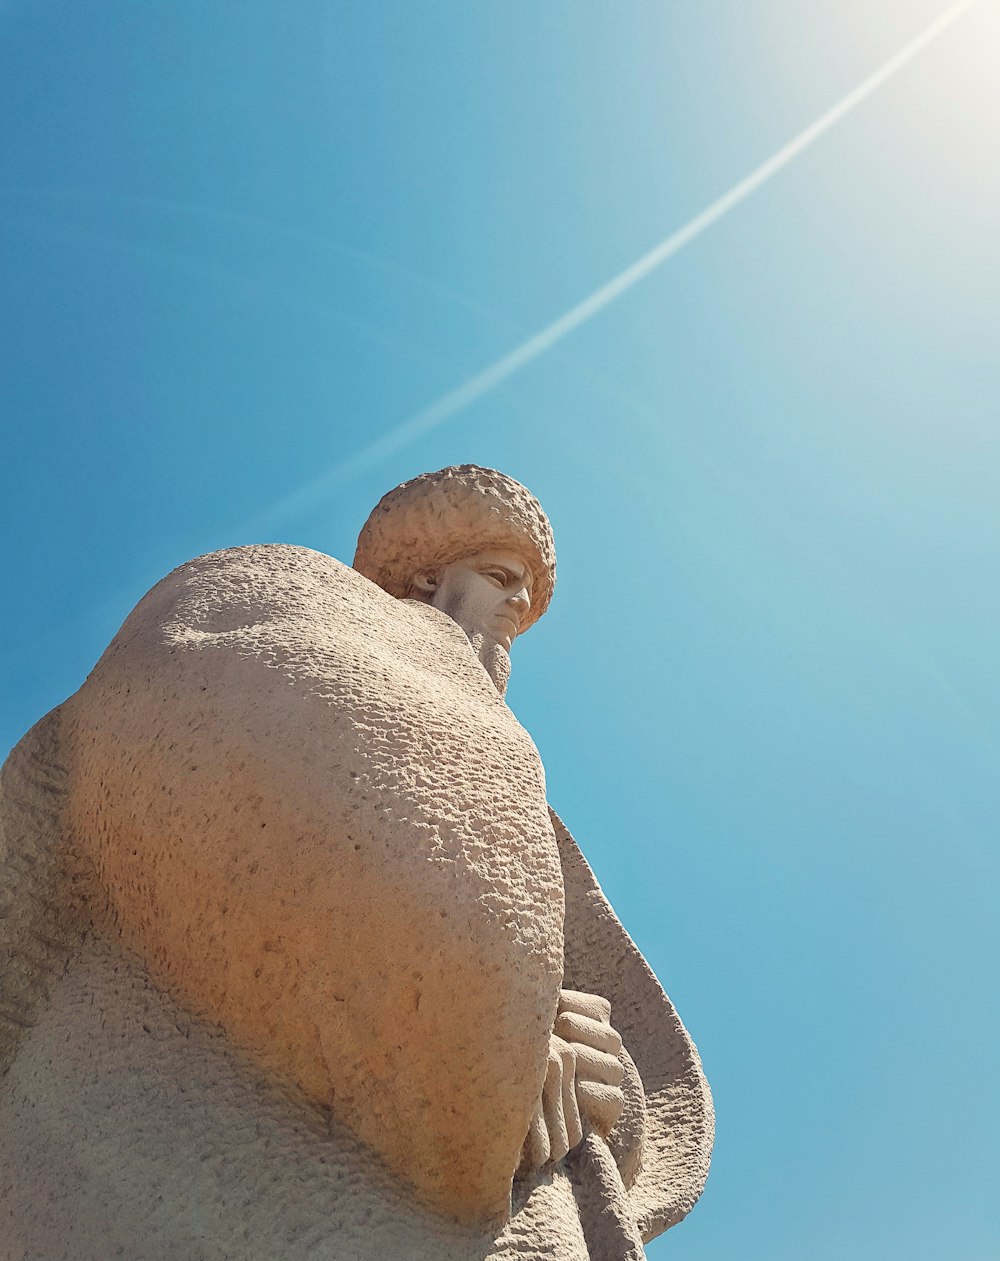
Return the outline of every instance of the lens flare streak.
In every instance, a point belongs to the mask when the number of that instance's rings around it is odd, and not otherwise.
[[[282,521],[321,505],[333,489],[405,448],[478,401],[613,303],[715,224],[811,146],[889,80],[971,8],[978,0],[957,0],[868,77],[731,188],[627,268],[519,346],[374,441],[271,506],[254,524],[259,529],[272,528]]]

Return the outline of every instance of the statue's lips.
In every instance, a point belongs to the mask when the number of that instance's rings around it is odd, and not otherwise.
[[[507,639],[511,642],[516,637],[520,629],[518,621],[512,616],[503,613],[495,615],[495,621],[505,628],[504,632]]]

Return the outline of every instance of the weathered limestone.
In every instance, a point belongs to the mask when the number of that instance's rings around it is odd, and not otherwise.
[[[10,756],[0,782],[0,1055],[0,1259],[103,1261],[107,1257],[264,1258],[639,1258],[643,1241],[678,1221],[701,1193],[711,1145],[711,1103],[695,1050],[656,980],[614,916],[568,832],[548,809],[539,754],[502,699],[509,642],[538,616],[551,596],[555,560],[546,518],[525,490],[498,474],[469,468],[443,471],[383,500],[361,538],[358,564],[393,593],[329,557],[299,547],[245,547],[196,559],[168,576],[140,602],[78,693],[34,728]]]

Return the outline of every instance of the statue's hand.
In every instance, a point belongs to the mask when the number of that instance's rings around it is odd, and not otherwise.
[[[546,1163],[558,1161],[582,1140],[584,1123],[604,1138],[611,1132],[621,1113],[625,1101],[621,1087],[624,1071],[618,1057],[622,1049],[622,1040],[610,1024],[610,1004],[599,996],[562,989],[550,1045],[545,1082],[522,1152],[521,1171],[530,1171]]]
[[[611,1004],[600,996],[562,989],[553,1033],[574,1047],[576,1067],[576,1097],[582,1120],[605,1139],[617,1122],[624,1106],[622,1087],[624,1069],[618,1057],[622,1050],[622,1038],[610,1025]]]

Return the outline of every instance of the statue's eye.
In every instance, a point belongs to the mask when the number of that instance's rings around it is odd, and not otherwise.
[[[497,586],[501,588],[505,587],[507,583],[507,575],[505,571],[492,569],[483,571],[484,575],[496,583]]]

